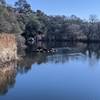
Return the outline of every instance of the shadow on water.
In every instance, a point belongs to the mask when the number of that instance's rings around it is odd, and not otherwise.
[[[92,60],[90,59],[94,58],[97,62],[100,58],[100,44],[95,44],[95,43],[90,44],[78,43],[59,42],[55,43],[56,42],[48,43],[39,42],[39,43],[32,45],[28,46],[25,50],[24,57],[23,55],[23,60],[19,62],[12,62],[5,64],[1,66],[0,67],[0,95],[5,95],[11,87],[12,88],[13,88],[16,82],[16,77],[19,73],[21,74],[26,73],[30,70],[31,70],[33,64],[39,64],[39,65],[43,63],[45,64],[49,62],[52,63],[65,63],[69,61],[71,58],[71,60],[84,58],[84,59],[88,58],[92,63]],[[36,51],[39,49],[41,49],[41,51]]]
[[[25,53],[26,51],[26,57],[24,58],[31,59],[32,59],[34,65],[34,63],[40,64],[44,63],[48,63],[48,61],[52,60],[52,62],[56,61],[58,59],[60,60],[57,62],[62,63],[63,63],[63,61],[67,62],[69,58],[75,59],[77,57],[85,57],[90,59],[94,57],[97,61],[98,60],[100,59],[100,44],[92,43],[93,44],[78,43],[80,42],[75,43],[65,42],[58,42],[44,43],[40,42],[40,43],[32,45],[27,48],[26,47]],[[41,49],[41,51],[36,51],[39,49]],[[50,58],[52,59],[49,59]]]

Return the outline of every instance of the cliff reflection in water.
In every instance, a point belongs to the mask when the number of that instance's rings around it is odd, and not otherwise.
[[[13,62],[7,63],[1,66],[0,67],[0,94],[3,95],[7,93],[10,88],[13,88],[16,82],[16,77],[19,73],[24,74],[22,73],[26,73],[31,70],[32,64],[34,67],[34,64],[40,64],[45,63],[43,64],[52,63],[63,63],[67,62],[71,60],[72,62],[75,59],[82,59],[86,60],[88,59],[89,64],[94,63],[95,60],[97,62],[100,58],[100,44],[91,44],[75,43],[65,43],[61,42],[55,43],[45,43],[39,42],[38,44],[30,45],[30,46],[26,48],[25,53],[24,57],[23,55],[23,60],[19,62]],[[40,48],[43,50],[38,52],[37,49],[40,49]],[[52,52],[52,48],[54,51]],[[47,51],[50,50],[51,50],[51,51]]]
[[[20,74],[18,73],[22,74],[27,72],[31,67],[30,66],[32,65],[29,65],[25,66],[25,64],[21,62],[17,63],[19,62],[10,62],[8,63],[3,64],[5,65],[0,65],[0,95],[5,95],[11,87],[12,88],[13,88],[16,82],[16,78],[17,74]]]
[[[16,63],[12,62],[14,63],[11,62],[9,63],[7,63],[1,66],[0,67],[0,94],[2,95],[7,93],[9,89],[10,88],[14,86],[15,82],[16,78],[15,80],[16,76]]]

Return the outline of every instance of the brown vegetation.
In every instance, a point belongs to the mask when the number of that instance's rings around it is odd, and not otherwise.
[[[17,73],[16,68],[16,62],[10,62],[5,64],[1,66],[0,67],[0,95],[2,95],[6,93],[11,86],[12,88],[15,83],[16,71]]]
[[[17,59],[17,45],[15,36],[12,34],[4,34],[4,33],[0,35],[0,63],[9,62],[9,61]]]

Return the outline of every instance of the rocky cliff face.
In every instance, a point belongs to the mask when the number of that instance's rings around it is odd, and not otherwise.
[[[18,58],[17,55],[17,44],[15,36],[12,34],[1,34],[0,37],[0,63],[3,63],[8,62],[14,60]]]

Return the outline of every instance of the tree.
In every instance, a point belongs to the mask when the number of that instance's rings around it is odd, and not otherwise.
[[[26,25],[25,30],[22,35],[23,36],[24,36],[27,41],[28,39],[28,38],[36,36],[36,35],[40,29],[41,25],[40,27],[40,22],[38,20],[34,19],[30,20]]]
[[[24,31],[25,29],[25,27],[27,24],[34,16],[33,12],[31,8],[30,4],[27,4],[29,3],[25,0],[17,0],[19,1],[15,2],[15,11],[17,19],[17,20],[19,23],[20,28]]]
[[[8,7],[0,6],[0,32],[13,33],[20,33],[21,31],[18,23],[14,12],[13,11],[8,9]]]
[[[92,23],[92,24],[98,21],[98,19],[96,15],[90,15],[89,18],[90,23]]]
[[[26,0],[17,0],[19,1],[15,2],[15,6],[18,12],[21,13],[28,13],[32,12],[30,4],[28,4]]]
[[[6,5],[6,1],[4,0],[0,0],[0,5],[6,6],[4,5]]]

